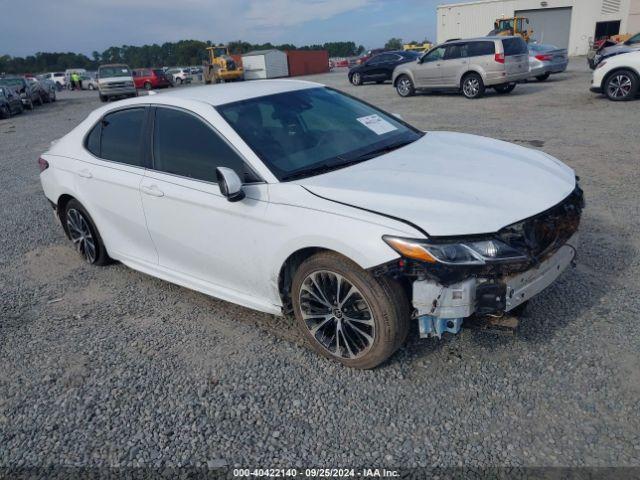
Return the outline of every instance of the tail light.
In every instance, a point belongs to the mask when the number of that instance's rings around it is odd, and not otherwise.
[[[536,55],[535,58],[540,61],[551,61],[553,57],[551,56],[553,55],[545,54],[538,54],[540,55]]]
[[[505,55],[502,53],[496,53],[495,56],[495,60],[497,63],[504,64],[505,62]]]
[[[40,157],[38,160],[38,164],[40,171],[41,172],[42,172],[48,168],[49,168],[49,164],[47,161]]]

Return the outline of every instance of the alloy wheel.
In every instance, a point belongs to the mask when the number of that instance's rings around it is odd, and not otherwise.
[[[77,210],[72,208],[67,211],[66,219],[66,223],[69,236],[78,252],[84,257],[87,262],[91,264],[96,261],[97,255],[96,243],[88,223],[83,214]]]
[[[352,75],[352,84],[358,86],[361,84],[361,77],[360,73],[357,73],[357,72]]]
[[[629,96],[632,89],[633,82],[631,78],[625,74],[619,74],[610,80],[608,84],[608,92],[611,97],[620,99]]]
[[[480,88],[480,84],[477,78],[471,77],[464,81],[463,89],[465,96],[472,98],[478,95]]]
[[[411,82],[408,78],[404,77],[398,81],[397,85],[397,89],[401,96],[408,96],[411,92],[411,86],[412,88]]]
[[[312,273],[305,278],[299,293],[299,301],[302,317],[309,332],[319,344],[333,356],[345,359],[354,359],[365,355],[373,346],[376,336],[376,331],[374,318],[371,308],[357,287],[340,274],[326,270],[320,270]]]

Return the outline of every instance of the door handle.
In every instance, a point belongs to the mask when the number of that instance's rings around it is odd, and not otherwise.
[[[141,186],[141,191],[146,194],[152,196],[156,197],[160,197],[164,196],[164,192],[159,189],[156,185],[151,185],[153,186]]]
[[[89,170],[85,169],[78,171],[78,175],[83,178],[88,178],[86,179],[92,178],[92,174]]]

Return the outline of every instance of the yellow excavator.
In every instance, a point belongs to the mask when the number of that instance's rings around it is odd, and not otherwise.
[[[235,60],[230,56],[228,46],[218,46],[206,47],[210,58],[203,62],[203,71],[204,79],[206,84],[242,80],[244,75],[243,68],[236,64]]]
[[[490,37],[495,35],[502,36],[508,36],[519,35],[528,43],[529,43],[534,33],[532,29],[528,28],[530,22],[528,18],[515,16],[515,17],[497,19],[494,23],[494,29],[489,34]]]

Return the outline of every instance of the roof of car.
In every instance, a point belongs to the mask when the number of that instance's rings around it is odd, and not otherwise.
[[[464,43],[472,41],[491,41],[508,39],[515,38],[522,38],[519,36],[502,36],[495,35],[491,36],[479,37],[471,38],[467,38],[452,40],[444,43]]]
[[[169,92],[164,92],[155,96],[154,101],[160,100],[164,96],[204,102],[215,106],[263,96],[317,87],[323,87],[324,85],[314,82],[295,80],[275,79],[273,80],[257,80],[241,82],[234,82],[211,85],[204,85],[193,87],[175,89]]]

